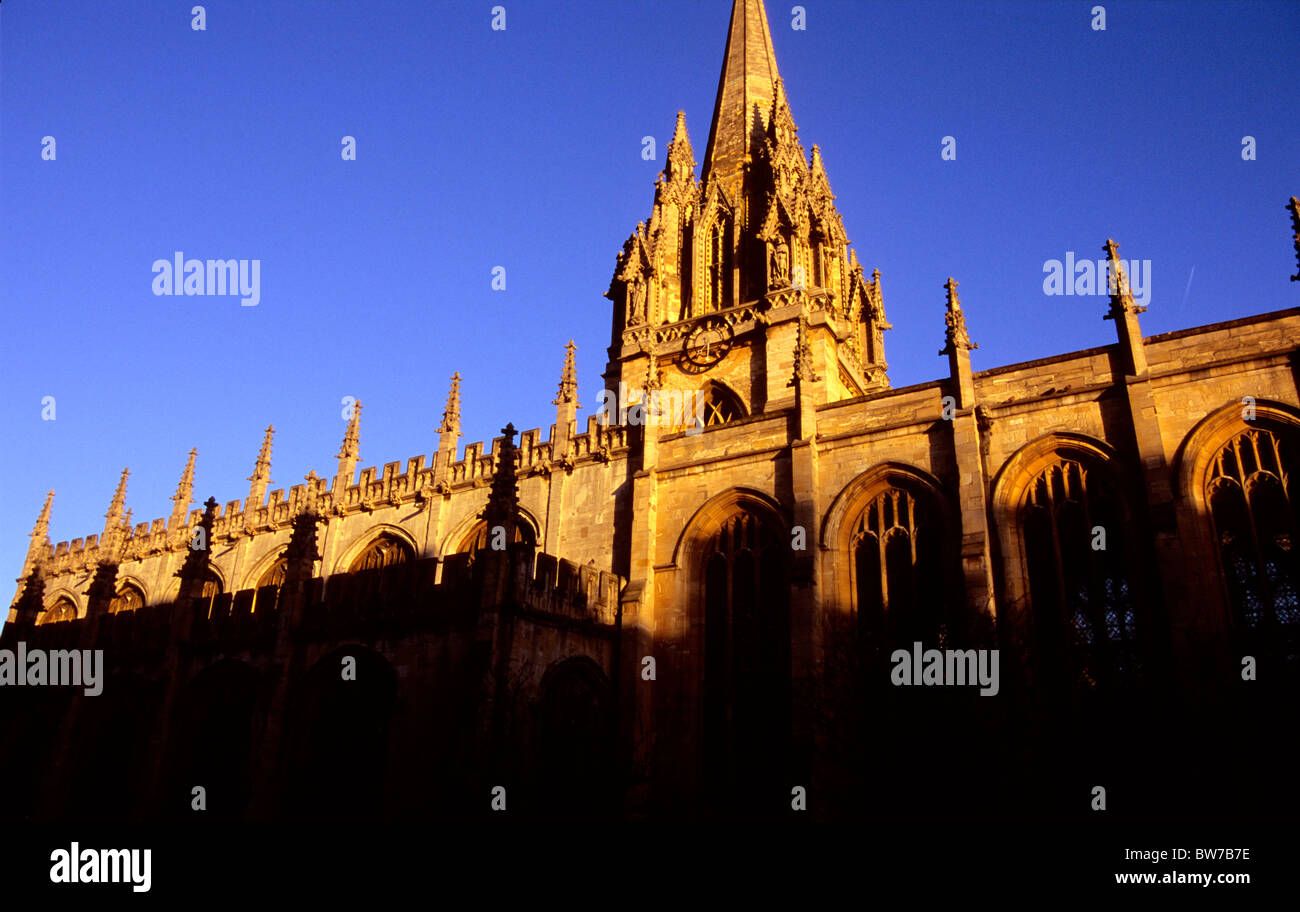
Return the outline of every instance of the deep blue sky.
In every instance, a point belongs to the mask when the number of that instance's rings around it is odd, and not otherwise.
[[[265,425],[275,423],[274,486],[334,473],[344,395],[363,399],[362,465],[378,465],[433,451],[450,373],[463,374],[464,443],[492,438],[505,423],[547,429],[565,341],[576,339],[583,412],[594,411],[609,335],[608,281],[621,243],[651,208],[652,186],[680,107],[702,158],[727,26],[730,0],[507,1],[507,31],[490,30],[491,3],[270,0],[207,3],[207,31],[193,32],[186,2],[11,0],[0,6],[0,293],[4,327],[0,372],[7,405],[0,471],[0,573],[17,575],[45,490],[54,487],[53,541],[98,533],[121,467],[133,469],[127,500],[137,522],[167,515],[187,450],[198,447],[196,498],[242,499]],[[1294,306],[1300,295],[1284,202],[1300,189],[1293,41],[1300,32],[1300,3],[1106,3],[1107,31],[1090,30],[1090,2],[923,3],[806,1],[807,31],[791,30],[790,2],[767,0],[775,49],[804,147],[820,144],[846,227],[867,270],[882,269],[891,382],[897,387],[942,376],[943,280],[958,277],[980,370],[1114,341],[1103,297],[1045,297],[1042,264],[1071,250],[1094,259],[1112,235],[1125,255],[1153,261],[1146,335]],[[235,297],[154,297],[151,264],[179,249],[188,256],[261,259],[262,303],[242,308]],[[358,161],[340,160],[342,136],[357,137]],[[659,161],[641,159],[642,136],[659,139]],[[490,290],[494,265],[508,268],[507,291]],[[957,161],[940,160],[943,136],[957,137]],[[1256,137],[1258,161],[1241,160],[1242,136]],[[56,396],[57,420],[41,421],[41,398]],[[56,137],[57,161],[41,160],[43,136]]]

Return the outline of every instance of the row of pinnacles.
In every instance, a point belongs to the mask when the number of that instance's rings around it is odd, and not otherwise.
[[[129,469],[124,469],[111,501],[102,534],[52,545],[47,534],[54,492],[49,492],[33,530],[8,622],[27,627],[44,620],[72,620],[72,616],[47,617],[46,580],[90,574],[86,606],[77,616],[106,612],[116,593],[117,567],[170,553],[185,555],[173,593],[154,592],[149,604],[200,598],[209,572],[207,544],[272,533],[311,522],[301,541],[291,536],[287,560],[286,584],[305,585],[316,576],[315,528],[319,521],[413,503],[420,510],[458,490],[494,485],[507,474],[513,487],[519,477],[572,470],[581,462],[610,463],[637,443],[630,427],[610,423],[607,416],[590,415],[585,433],[574,433],[578,403],[573,341],[569,341],[557,399],[556,421],[549,440],[541,440],[539,428],[523,432],[516,447],[511,425],[485,454],[483,442],[469,444],[457,460],[460,419],[460,374],[454,374],[439,432],[439,446],[428,465],[424,456],[409,458],[404,473],[397,462],[363,469],[355,483],[359,455],[361,402],[355,402],[331,480],[310,472],[301,484],[269,492],[273,427],[268,427],[254,466],[247,499],[227,502],[222,510],[211,497],[203,510],[191,510],[196,450],[190,451],[168,518],[131,526],[132,511],[125,505]],[[1105,317],[1115,321],[1127,373],[1139,374],[1145,367],[1138,313],[1113,239],[1103,245],[1112,267],[1111,308]],[[954,279],[947,282],[945,347],[938,354],[948,356],[956,409],[967,408],[973,396],[969,350],[977,347],[969,338]],[[662,302],[635,303],[637,285],[653,251],[635,241],[646,236],[641,226],[620,256],[615,285],[627,308],[625,325],[671,320]],[[681,118],[656,195],[656,215],[672,200],[695,199],[700,191],[693,178],[693,162]],[[617,599],[608,592],[616,576],[553,555],[536,564],[548,579],[563,580],[574,592],[599,593],[599,605],[608,609]],[[807,359],[806,322],[801,318],[795,348],[793,385],[816,377]],[[1300,265],[1300,200],[1293,196],[1288,205],[1293,224],[1297,261]],[[879,274],[862,291],[861,303],[879,302]],[[234,592],[221,595],[224,604],[246,599],[251,614],[253,596]],[[771,132],[775,138],[782,100],[778,83]],[[454,569],[437,580],[455,578]],[[513,528],[512,512],[502,514]],[[483,515],[493,510],[491,497]],[[814,151],[812,174],[818,173]]]
[[[550,554],[533,552],[533,543],[513,534],[518,520],[517,480],[592,463],[605,465],[628,449],[628,428],[589,417],[585,433],[576,433],[577,385],[574,344],[567,347],[551,440],[542,440],[539,429],[524,431],[516,446],[514,425],[508,425],[486,453],[482,442],[471,443],[457,460],[460,431],[460,375],[453,375],[433,458],[412,457],[402,472],[398,463],[362,469],[358,480],[361,402],[353,405],[332,480],[310,472],[300,485],[270,491],[273,427],[268,427],[254,466],[247,498],[192,510],[196,451],[191,449],[168,518],[133,526],[125,495],[130,469],[124,469],[111,501],[102,533],[52,546],[48,534],[54,491],[49,492],[34,528],[7,626],[43,640],[81,642],[80,625],[51,622],[92,618],[102,630],[92,638],[100,643],[115,630],[130,630],[159,646],[168,639],[166,612],[149,612],[150,624],[116,613],[120,568],[126,564],[171,558],[176,581],[167,591],[151,591],[147,607],[194,606],[193,616],[186,612],[182,638],[218,641],[273,637],[280,624],[342,634],[358,624],[387,625],[420,604],[418,623],[437,623],[473,607],[486,575],[497,571],[501,578],[483,598],[602,625],[613,625],[621,581],[613,574]],[[489,486],[488,503],[477,515],[506,530],[508,546],[500,562],[488,547],[475,567],[472,553],[449,553],[441,559],[426,554],[381,570],[331,575],[320,563],[318,527],[335,519],[392,508],[424,513],[439,501]],[[210,558],[216,546],[288,531],[282,575],[273,586],[222,592]],[[87,577],[84,607],[63,614],[51,606],[46,584]]]

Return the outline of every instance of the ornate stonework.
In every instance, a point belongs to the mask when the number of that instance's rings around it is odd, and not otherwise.
[[[384,818],[470,816],[488,782],[508,781],[540,816],[552,791],[621,816],[736,814],[743,794],[787,812],[792,782],[820,789],[815,817],[854,817],[880,795],[855,793],[880,754],[879,724],[908,749],[892,769],[906,783],[916,756],[952,756],[952,744],[923,741],[947,725],[930,703],[919,713],[871,675],[893,646],[913,640],[1001,650],[1012,725],[970,736],[986,760],[948,766],[933,781],[977,782],[990,768],[1011,769],[1038,698],[1083,706],[1124,693],[1143,674],[1167,693],[1203,695],[1251,649],[1284,667],[1296,649],[1294,483],[1300,440],[1296,308],[1144,338],[1114,240],[1104,245],[1117,277],[1110,302],[1115,344],[974,371],[965,310],[949,277],[944,324],[946,375],[892,390],[882,341],[887,323],[879,268],[869,276],[846,235],[819,146],[803,151],[761,0],[735,0],[701,172],[680,111],[649,214],[621,246],[610,283],[611,333],[603,389],[701,397],[700,424],[677,428],[580,418],[575,346],[565,347],[550,434],[506,426],[497,440],[460,445],[460,374],[452,376],[434,452],[371,467],[360,464],[361,402],[354,403],[334,466],[269,493],[273,428],[266,428],[246,497],[193,509],[196,451],[190,451],[169,517],[131,527],[124,470],[99,535],[50,545],[51,491],[35,524],[2,641],[108,643],[107,663],[149,693],[138,754],[119,783],[145,818],[173,815],[197,775],[219,782],[231,818],[310,817],[298,787],[348,795]],[[6,775],[47,785],[17,799],[38,820],[64,815],[59,789],[80,760],[37,767],[59,747],[10,752]],[[358,729],[356,768],[330,767],[314,725],[334,712]],[[206,767],[186,719],[209,720],[236,749],[226,767]],[[366,684],[342,699],[333,689],[341,656],[358,657]],[[996,305],[974,301],[973,320],[998,320]],[[67,757],[101,757],[94,744],[80,742]],[[95,725],[68,726],[80,738],[97,738]],[[654,681],[641,677],[645,657],[658,663]],[[857,150],[827,150],[844,167]],[[1291,200],[1300,256],[1300,207]],[[1092,547],[1100,525],[1109,550]]]

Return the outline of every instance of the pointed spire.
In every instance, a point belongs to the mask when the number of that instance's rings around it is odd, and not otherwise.
[[[262,507],[266,491],[271,481],[271,463],[272,445],[274,430],[273,425],[268,425],[256,462],[253,475],[247,479],[250,483],[249,493],[244,505],[245,512]]]
[[[457,371],[450,377],[451,383],[443,415],[442,422],[437,430],[441,434],[452,434],[456,437],[460,437],[460,389],[461,377]]]
[[[129,471],[129,467],[123,469],[108,511],[105,515],[106,521],[102,538],[106,538],[110,533],[116,531],[121,525],[123,518],[123,512]]]
[[[1296,196],[1292,196],[1289,201],[1288,208],[1290,212],[1292,221],[1294,236],[1294,245],[1296,253],[1298,270],[1296,274],[1290,277],[1292,281],[1300,281],[1300,200]]]
[[[962,350],[966,351],[977,349],[978,345],[970,340],[957,292],[958,283],[950,276],[944,286],[947,292],[947,309],[945,317],[946,329],[946,347],[939,351],[940,356]]]
[[[565,361],[557,397],[552,403],[558,405],[571,402],[577,405],[577,382],[575,356],[576,346],[571,338],[566,347]]]
[[[696,163],[686,127],[686,116],[684,110],[679,110],[673,137],[668,147],[663,179],[670,181],[693,182]]]
[[[193,488],[194,470],[197,448],[192,448],[188,455],[187,462],[176,491],[172,498],[174,504],[168,526],[173,528],[185,523],[189,510],[190,505],[193,501]]]
[[[725,178],[740,171],[752,150],[756,128],[764,129],[776,92],[775,84],[779,76],[768,23],[762,0],[734,0],[723,62],[705,157],[704,178]]]

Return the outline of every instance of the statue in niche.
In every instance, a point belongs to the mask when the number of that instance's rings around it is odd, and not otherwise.
[[[629,319],[629,325],[636,325],[644,322],[645,286],[643,278],[639,274],[635,274],[626,282]]]
[[[782,287],[788,283],[789,265],[789,254],[786,244],[779,239],[774,245],[771,255],[771,284],[773,288]]]

